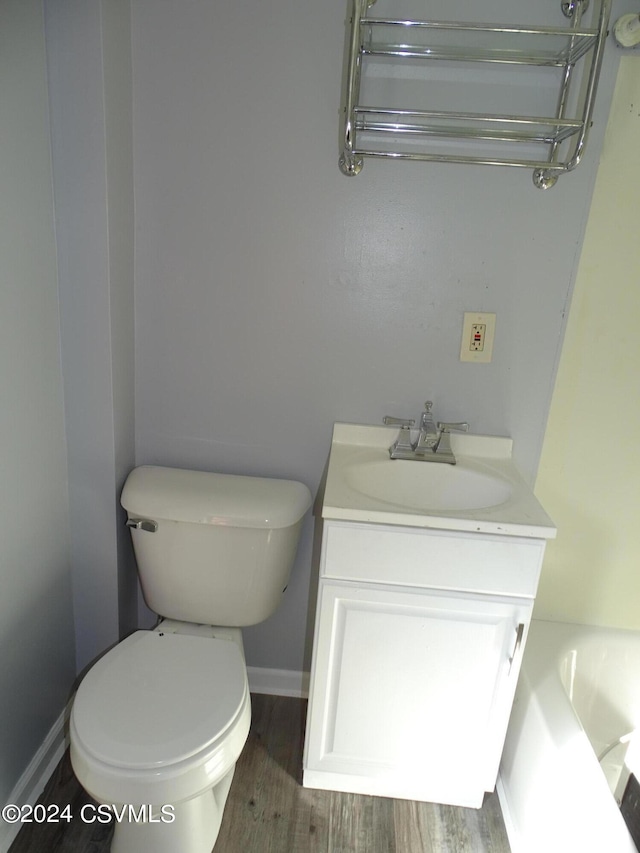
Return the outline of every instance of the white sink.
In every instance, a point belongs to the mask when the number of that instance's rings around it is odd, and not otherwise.
[[[355,460],[344,468],[344,477],[347,484],[357,492],[398,508],[405,508],[411,511],[437,511],[448,510],[457,511],[488,508],[502,504],[508,500],[512,491],[508,482],[491,474],[476,470],[463,463],[452,465],[442,463],[393,460],[388,458],[360,461]]]
[[[337,520],[531,537],[554,538],[556,529],[511,460],[512,442],[509,438],[463,434],[451,434],[451,444],[457,461],[456,465],[429,461],[391,460],[387,451],[398,433],[386,427],[337,423],[334,428],[322,508],[322,518]]]

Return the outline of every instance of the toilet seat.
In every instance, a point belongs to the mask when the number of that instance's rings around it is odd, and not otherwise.
[[[178,634],[165,634],[159,631],[137,631],[120,643],[99,660],[87,674],[79,688],[73,704],[71,726],[76,748],[93,764],[113,772],[150,772],[152,776],[171,774],[173,768],[196,764],[219,750],[219,743],[227,737],[234,741],[233,727],[242,724],[250,708],[245,664],[239,647],[233,641]]]

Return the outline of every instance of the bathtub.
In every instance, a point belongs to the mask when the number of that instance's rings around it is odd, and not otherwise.
[[[640,738],[626,738],[640,723],[640,633],[534,620],[531,626],[504,749],[498,782],[498,792],[512,851],[516,853],[637,853],[615,800],[622,796],[630,768],[640,780]]]

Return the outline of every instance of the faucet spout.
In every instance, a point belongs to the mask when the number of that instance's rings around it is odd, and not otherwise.
[[[432,408],[433,404],[432,401],[427,401],[423,412],[420,419],[420,429],[417,443],[414,450],[419,451],[422,449],[427,449],[432,450],[437,447],[440,437],[440,433],[433,419]]]

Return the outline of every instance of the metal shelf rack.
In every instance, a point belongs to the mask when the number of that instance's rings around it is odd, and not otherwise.
[[[373,17],[368,10],[377,0],[353,0],[350,37],[347,49],[346,88],[344,102],[344,136],[340,167],[344,175],[358,175],[366,157],[511,166],[532,168],[534,184],[541,189],[555,185],[559,175],[575,168],[583,155],[590,126],[612,0],[593,0],[592,26],[583,26],[583,19],[589,0],[570,0],[561,4],[570,25],[563,27],[529,26]],[[553,106],[546,114],[534,97],[535,108],[524,114],[510,110],[478,110],[475,96],[468,94],[483,73],[477,69],[491,68],[493,75],[484,90],[504,93],[517,72],[522,93],[522,69],[533,66],[547,70]],[[473,109],[449,110],[456,79]],[[447,94],[440,98],[445,108],[427,103],[439,88]],[[539,92],[539,79],[528,86],[529,92]],[[503,69],[511,69],[508,79]]]

